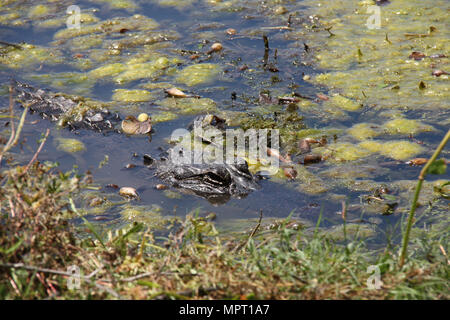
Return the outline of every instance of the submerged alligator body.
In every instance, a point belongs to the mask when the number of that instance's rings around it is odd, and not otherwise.
[[[259,187],[256,177],[249,172],[248,166],[245,160],[232,164],[208,164],[180,163],[174,160],[173,154],[174,148],[168,150],[169,157],[153,162],[152,168],[156,167],[156,176],[168,184],[185,192],[205,198],[212,203],[224,203],[231,197],[241,198]],[[86,103],[82,98],[53,93],[42,89],[37,89],[31,86],[17,81],[13,81],[15,90],[18,94],[17,100],[24,106],[29,106],[31,111],[39,113],[42,117],[46,118],[72,130],[87,129],[101,132],[120,131],[116,129],[121,120],[120,115],[112,113],[98,105],[94,107],[87,105],[87,108],[82,108],[81,104]],[[195,121],[199,121],[204,125],[212,126],[218,129],[224,129],[225,121],[215,115],[199,116]],[[188,128],[192,131],[192,123]]]
[[[86,129],[102,132],[115,131],[115,127],[121,120],[118,114],[109,112],[105,107],[98,104],[94,105],[91,101],[83,99],[79,97],[60,94],[41,89],[37,89],[27,84],[12,80],[13,86],[18,95],[17,99],[24,107],[29,105],[30,111],[39,113],[44,118],[57,122],[61,125],[71,130]]]

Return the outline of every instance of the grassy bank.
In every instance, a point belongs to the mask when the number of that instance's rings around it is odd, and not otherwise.
[[[199,298],[218,299],[446,299],[450,297],[448,284],[449,272],[445,239],[441,233],[430,230],[415,238],[404,268],[398,268],[398,246],[379,251],[372,251],[356,238],[337,243],[318,231],[320,223],[314,228],[302,228],[287,219],[267,229],[257,223],[251,231],[233,239],[218,232],[213,222],[194,213],[176,222],[167,237],[155,238],[153,232],[142,224],[134,223],[121,230],[101,234],[86,220],[77,226],[68,222],[68,218],[78,216],[71,198],[91,180],[89,176],[82,178],[73,172],[61,173],[54,165],[35,163],[26,172],[23,165],[2,171],[0,242],[0,299],[67,299],[71,298],[94,299],[108,298],[163,299]],[[71,266],[78,266],[81,278],[70,278]],[[376,281],[374,271],[370,271],[371,266],[379,267],[381,283]],[[370,289],[367,283],[380,284],[379,289]],[[70,290],[71,283],[76,289]]]

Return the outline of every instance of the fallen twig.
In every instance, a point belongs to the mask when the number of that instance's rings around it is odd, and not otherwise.
[[[15,121],[11,120],[11,134],[9,139],[7,143],[0,154],[0,165],[1,167],[1,162],[4,154],[12,147],[16,145],[20,136],[25,120],[26,115],[28,111],[29,106],[25,106],[21,117],[19,123],[17,130],[17,132],[15,129],[14,122]],[[14,102],[12,96],[13,90],[12,86],[9,87],[10,97],[10,103],[9,107],[10,111],[11,119],[13,119],[13,110]]]
[[[48,128],[46,131],[46,133],[37,150],[35,154],[34,154],[32,158],[25,168],[24,172],[22,173],[25,174],[28,170],[29,168],[37,158],[38,155],[41,151],[46,141],[50,131]]]
[[[38,267],[26,265],[22,263],[14,263],[16,264],[8,263],[0,264],[0,267],[7,268],[23,269],[33,271],[45,273],[52,274],[60,275],[70,277],[74,277],[75,275],[69,272]],[[97,273],[97,270],[88,276],[84,276],[80,274],[75,276],[86,281],[94,285],[100,289],[106,291],[116,298],[120,298],[119,294],[110,288],[97,283],[95,280],[91,280],[91,277]],[[99,281],[101,280],[96,280]]]
[[[252,231],[247,240],[238,245],[233,251],[236,252],[243,248],[244,246],[248,244],[249,240],[255,235],[261,224],[262,219],[263,215],[262,210],[260,210],[260,215],[258,223]]]

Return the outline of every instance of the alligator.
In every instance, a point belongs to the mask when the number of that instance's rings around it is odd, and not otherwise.
[[[242,198],[252,191],[258,189],[257,177],[250,173],[246,160],[241,159],[235,163],[209,164],[203,163],[199,164],[181,163],[175,161],[173,156],[175,148],[171,148],[166,152],[168,156],[152,161],[151,168],[156,170],[155,175],[166,183],[185,192],[205,198],[213,203],[224,203],[231,197]],[[71,130],[86,129],[104,133],[113,131],[119,132],[118,125],[121,121],[121,117],[116,113],[112,113],[101,105],[89,106],[89,102],[82,98],[58,93],[53,93],[47,90],[37,89],[27,84],[13,81],[14,88],[18,94],[17,99],[23,107],[28,105],[32,112],[37,112],[44,118],[50,119]],[[206,126],[212,126],[223,131],[226,121],[214,115],[201,116],[194,120]],[[87,108],[80,107],[80,105],[88,103]],[[193,125],[189,124],[188,129],[193,131]]]
[[[60,125],[71,130],[87,129],[105,133],[112,131],[118,131],[117,126],[121,121],[119,114],[110,112],[104,105],[92,101],[78,96],[74,96],[57,93],[53,93],[49,90],[37,89],[27,84],[12,79],[12,85],[17,93],[17,99],[23,107],[28,106],[31,112],[39,113],[42,117],[54,121],[58,121]]]
[[[162,158],[158,163],[155,175],[170,185],[183,190],[184,192],[194,194],[207,199],[212,203],[222,203],[228,201],[231,195],[236,198],[241,198],[246,196],[250,192],[259,188],[257,181],[260,178],[252,174],[249,170],[247,162],[244,159],[237,157],[233,163],[206,163],[204,160],[197,164],[193,161],[179,161],[184,158],[182,153],[187,153],[182,146],[175,146],[166,152],[167,156]],[[214,115],[198,116],[194,121],[197,125],[201,125],[205,130],[208,127],[213,127],[223,132],[225,128],[225,120]],[[193,138],[198,139],[203,143],[207,145],[212,145],[215,149],[214,143],[204,137],[195,135],[194,125],[190,124],[187,128],[190,130],[189,139],[194,132]]]

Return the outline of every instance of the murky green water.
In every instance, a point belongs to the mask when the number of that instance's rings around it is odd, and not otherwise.
[[[344,200],[348,203],[347,220],[372,241],[383,241],[386,233],[391,233],[408,207],[420,168],[407,165],[405,161],[418,157],[429,157],[449,127],[448,76],[432,77],[432,69],[448,70],[448,58],[407,59],[410,52],[427,50],[426,55],[449,55],[448,36],[442,12],[412,1],[408,12],[398,11],[399,3],[382,6],[383,28],[379,31],[369,30],[364,26],[368,1],[350,1],[319,6],[311,1],[164,1],[99,0],[95,1],[1,1],[0,6],[0,41],[22,45],[23,51],[0,45],[0,80],[3,85],[0,106],[7,111],[6,86],[10,77],[58,92],[81,95],[104,102],[124,116],[146,112],[152,116],[155,126],[151,138],[61,129],[36,115],[29,116],[17,158],[24,161],[36,147],[36,140],[46,128],[51,128],[51,136],[40,156],[40,160],[59,161],[63,170],[78,166],[81,171],[90,170],[99,186],[111,184],[135,187],[141,196],[140,201],[124,205],[110,205],[121,200],[116,191],[104,188],[85,194],[78,204],[94,222],[107,227],[114,227],[135,219],[155,224],[159,217],[182,216],[198,208],[203,212],[216,212],[218,224],[225,228],[237,229],[252,225],[262,209],[265,218],[284,218],[294,211],[294,217],[313,225],[323,207],[324,226],[341,234],[342,217],[339,213]],[[262,188],[243,199],[232,199],[219,205],[174,190],[155,190],[155,185],[160,183],[142,163],[142,154],[157,156],[169,146],[166,140],[175,129],[186,127],[196,115],[208,112],[215,113],[227,119],[232,125],[251,126],[247,113],[271,119],[282,131],[283,151],[295,154],[299,139],[327,137],[328,144],[312,151],[327,157],[326,161],[308,166],[296,165],[297,178],[290,182],[283,174],[260,182]],[[439,185],[449,178],[448,174],[431,177],[425,188],[421,213],[427,222],[449,223],[444,214],[448,209],[448,201],[433,193],[433,183]],[[292,96],[293,91],[315,100],[303,99],[291,106],[259,103],[260,92],[270,92],[272,97]],[[82,21],[80,29],[66,29],[66,8],[73,3],[81,7]],[[203,98],[193,103],[167,98],[163,90],[173,86]],[[397,17],[417,23],[411,28],[396,29],[384,20]],[[64,151],[60,139],[76,139],[84,145],[72,152]],[[303,124],[283,123],[280,119],[290,112],[303,117]],[[389,199],[366,201],[382,187],[389,189]],[[416,39],[414,35],[428,32],[431,24],[439,34]],[[214,42],[222,43],[223,51],[205,54]],[[95,196],[109,199],[99,206],[91,207],[90,203]],[[270,50],[266,56],[262,34],[268,35]],[[329,100],[317,99],[316,93],[326,94]],[[448,11],[448,5],[441,1],[436,6]],[[404,37],[407,32],[413,34],[413,40]],[[137,166],[129,170],[124,167],[130,163]],[[100,169],[106,155],[109,159]],[[426,88],[419,88],[422,79]],[[448,148],[442,156],[448,158]],[[296,164],[302,158],[294,157]]]

